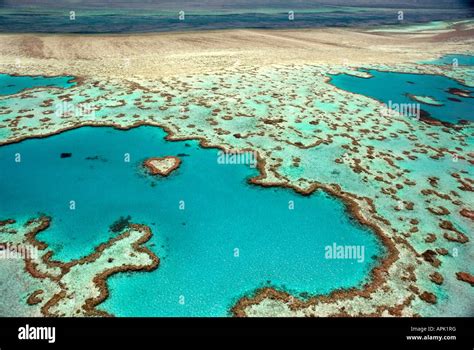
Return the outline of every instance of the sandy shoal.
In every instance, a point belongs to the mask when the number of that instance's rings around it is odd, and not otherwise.
[[[140,78],[156,78],[174,75],[186,75],[198,73],[214,72],[234,66],[263,66],[275,64],[363,64],[371,63],[390,64],[411,62],[434,58],[447,53],[472,51],[474,47],[474,29],[456,29],[431,34],[371,32],[362,29],[320,28],[316,29],[282,30],[232,30],[124,35],[97,35],[13,34],[0,34],[0,71],[5,73],[58,75],[65,74],[87,77],[127,78],[132,76]]]

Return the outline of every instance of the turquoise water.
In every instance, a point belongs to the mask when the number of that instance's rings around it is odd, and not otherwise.
[[[374,70],[366,70],[373,76],[370,78],[362,78],[347,74],[331,75],[331,83],[337,87],[344,90],[368,96],[389,104],[390,100],[392,104],[413,103],[417,103],[409,98],[406,94],[432,97],[443,104],[442,106],[435,106],[424,103],[420,103],[420,108],[430,114],[432,118],[456,124],[461,120],[474,120],[474,99],[462,97],[449,93],[448,90],[452,88],[467,90],[473,93],[474,89],[463,85],[454,80],[444,76],[390,72],[386,72]]]
[[[6,95],[15,94],[29,88],[40,87],[52,87],[67,88],[76,84],[70,81],[75,78],[71,76],[45,77],[43,76],[14,76],[6,74],[0,74],[0,95]]]
[[[369,272],[376,262],[374,255],[381,255],[383,251],[374,234],[349,217],[340,201],[320,192],[304,198],[289,189],[260,187],[247,184],[247,179],[257,174],[256,170],[244,165],[218,165],[216,149],[201,149],[195,141],[168,142],[164,140],[165,132],[157,127],[141,127],[126,131],[105,127],[98,128],[85,127],[43,139],[32,139],[0,148],[0,194],[0,218],[28,218],[40,212],[53,216],[52,227],[40,234],[38,238],[49,243],[56,252],[54,258],[66,260],[79,257],[91,252],[93,247],[114,235],[108,227],[121,216],[132,216],[132,222],[150,225],[154,235],[148,245],[161,259],[160,267],[152,272],[120,274],[110,278],[111,296],[101,307],[119,316],[224,316],[239,297],[263,285],[271,285],[294,292],[327,293],[337,288],[356,286],[367,280]],[[154,178],[142,172],[141,165],[144,158],[178,154],[182,160],[182,166],[167,178]],[[361,245],[365,247],[365,261],[325,259],[325,246],[335,243],[339,245]],[[69,209],[69,200],[76,201],[76,210]],[[288,210],[289,200],[295,201],[295,210]],[[21,163],[14,163],[15,154],[21,154]],[[180,200],[185,201],[185,210],[178,209]],[[124,162],[124,153],[130,153],[130,162]],[[71,153],[70,157],[62,158],[61,153]],[[239,251],[238,257],[234,256],[236,247]]]
[[[445,55],[437,59],[428,61],[425,61],[419,62],[424,64],[445,65],[452,65],[455,59],[457,59],[457,61],[458,65],[465,66],[474,66],[474,55],[454,54],[448,54],[450,55]]]

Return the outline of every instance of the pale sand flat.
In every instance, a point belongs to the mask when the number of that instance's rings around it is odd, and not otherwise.
[[[235,30],[123,35],[66,35],[44,34],[0,34],[0,72],[23,74],[42,74],[53,75],[68,74],[86,77],[125,78],[129,77],[156,78],[174,75],[188,75],[196,73],[214,72],[237,66],[261,66],[277,64],[340,64],[353,65],[374,63],[379,64],[389,64],[406,63],[435,58],[447,53],[472,51],[474,44],[474,30],[465,26],[453,25],[448,33],[445,29],[428,33],[380,33],[359,29],[326,28],[291,30]]]

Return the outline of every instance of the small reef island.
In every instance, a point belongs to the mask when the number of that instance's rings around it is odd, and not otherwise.
[[[69,18],[71,9],[54,8],[34,16],[20,8],[0,8],[0,229],[0,316],[291,316],[383,316],[472,316],[474,286],[474,18],[463,10],[433,11],[413,5],[401,15],[391,2],[391,8],[354,7],[308,8],[302,17],[296,8],[290,21],[287,9],[263,9],[187,12],[183,20],[157,12],[152,25],[147,17],[154,9],[129,14],[118,9],[77,11],[75,21]],[[219,161],[219,152],[254,154],[254,164]],[[18,18],[34,18],[35,24],[19,23]],[[156,33],[170,26],[170,33]],[[168,14],[183,10],[170,8]]]
[[[168,156],[160,158],[149,158],[144,161],[143,165],[148,171],[152,175],[159,175],[165,177],[169,175],[179,167],[181,163],[181,159],[177,157],[173,156]]]

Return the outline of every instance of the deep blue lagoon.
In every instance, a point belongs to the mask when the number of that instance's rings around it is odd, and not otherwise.
[[[438,75],[418,74],[379,71],[375,70],[365,70],[373,76],[370,78],[363,78],[352,75],[344,74],[331,75],[331,83],[340,89],[374,98],[386,104],[408,104],[419,103],[410,97],[414,95],[419,96],[428,96],[443,104],[438,106],[425,103],[420,103],[420,108],[430,114],[432,118],[451,123],[456,124],[461,120],[474,121],[474,100],[472,97],[474,92],[474,88],[463,85],[456,81],[447,77]],[[470,92],[471,97],[462,97],[456,94],[450,93],[450,89],[458,89]]]
[[[71,76],[45,77],[43,76],[17,76],[6,74],[0,74],[0,96],[4,95],[8,95],[15,94],[27,89],[38,87],[50,87],[67,88],[76,84],[71,81],[75,78]]]
[[[108,227],[120,217],[131,216],[133,222],[151,226],[153,237],[147,246],[162,259],[159,268],[152,272],[118,274],[109,279],[111,297],[100,307],[119,316],[225,316],[238,298],[262,286],[269,285],[296,293],[308,292],[312,294],[327,293],[337,288],[359,286],[368,280],[370,270],[377,262],[376,255],[382,256],[384,252],[374,233],[351,219],[341,201],[321,192],[305,197],[287,189],[258,187],[247,183],[248,178],[257,175],[257,171],[245,165],[222,165],[217,163],[217,150],[202,149],[196,141],[164,141],[165,133],[161,128],[144,126],[126,131],[105,127],[84,127],[43,139],[34,139],[0,147],[0,192],[2,196],[0,211],[2,218],[26,219],[44,213],[52,217],[52,227],[37,236],[55,250],[54,258],[65,260],[77,258],[91,252],[95,246],[115,235]],[[182,166],[167,178],[158,178],[145,174],[141,165],[145,158],[178,155],[182,160]],[[361,263],[350,259],[335,260],[325,259],[325,245],[339,244],[365,246],[365,260]],[[21,153],[21,163],[14,163],[14,156]],[[76,210],[70,210],[70,200],[76,201]],[[290,200],[294,201],[294,211],[287,208]],[[124,162],[124,154],[130,154],[130,162]],[[184,201],[185,209],[180,211],[179,202]]]

